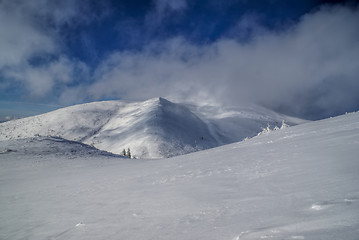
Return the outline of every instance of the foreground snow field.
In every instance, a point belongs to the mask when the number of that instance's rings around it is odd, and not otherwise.
[[[292,239],[359,240],[359,113],[352,113],[344,116],[304,124],[261,135],[246,141],[168,159],[152,160],[141,160],[121,158],[92,148],[85,145],[56,138],[44,138],[0,141],[0,239],[177,239]]]

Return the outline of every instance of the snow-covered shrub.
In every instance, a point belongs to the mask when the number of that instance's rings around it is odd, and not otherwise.
[[[282,124],[280,128],[281,129],[283,129],[289,127],[289,125],[284,122],[286,121],[282,120]]]
[[[262,131],[257,134],[257,136],[268,133],[272,131],[270,128],[269,122],[266,128],[262,128]]]
[[[283,129],[289,127],[289,125],[284,122],[286,121],[282,120],[282,123],[280,128],[277,126],[275,126],[272,130],[270,127],[269,122],[266,128],[262,128],[262,131],[257,134],[257,136],[268,133],[272,131],[277,131],[275,130]]]

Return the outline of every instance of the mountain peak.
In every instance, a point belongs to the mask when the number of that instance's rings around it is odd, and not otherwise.
[[[68,140],[77,141],[94,146],[99,149],[119,154],[129,147],[134,156],[144,158],[160,158],[173,156],[235,142],[245,138],[254,136],[269,124],[273,126],[280,124],[283,119],[291,125],[296,124],[287,117],[261,108],[250,109],[246,108],[231,109],[227,111],[226,109],[217,107],[203,108],[174,103],[162,97],[158,97],[142,102],[134,102],[114,101],[96,102],[72,106],[37,116],[6,122],[0,124],[0,140],[26,138],[36,136],[58,136]]]
[[[154,97],[156,98],[151,98],[151,99],[144,101],[147,102],[152,102],[162,104],[173,104],[173,103],[166,99],[162,97]]]

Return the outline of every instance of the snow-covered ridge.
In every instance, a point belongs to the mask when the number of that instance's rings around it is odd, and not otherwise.
[[[280,125],[283,119],[290,125],[299,124],[301,120],[288,117],[257,106],[234,108],[226,108],[210,106],[199,107],[195,105],[174,103],[162,98],[156,98],[141,102],[107,101],[90,103],[72,106],[37,116],[6,122],[0,124],[0,140],[19,139],[37,136],[56,136],[73,141],[77,141],[94,146],[99,149],[118,154],[122,153],[123,149],[131,149],[132,155],[142,158],[156,158],[169,157],[240,141],[247,137],[254,136],[269,124],[273,126]]]

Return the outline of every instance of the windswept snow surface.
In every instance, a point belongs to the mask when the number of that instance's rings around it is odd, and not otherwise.
[[[246,141],[168,159],[148,160],[118,158],[83,145],[55,138],[40,138],[0,141],[0,239],[91,239],[147,239],[186,240],[201,239],[212,240],[267,239],[358,240],[359,233],[359,112],[334,118],[300,125],[264,134]]]
[[[287,117],[257,106],[236,108],[206,107],[200,107],[186,104],[176,104],[162,98],[155,98],[142,102],[135,102],[111,101],[88,103],[65,108],[41,115],[7,122],[0,124],[0,140],[19,139],[28,138],[36,136],[55,136],[92,145],[99,149],[118,154],[122,153],[124,149],[130,148],[133,155],[140,158],[159,158],[175,156],[239,141],[245,138],[254,136],[269,124],[280,126],[282,119],[292,125],[304,122],[303,120]]]

